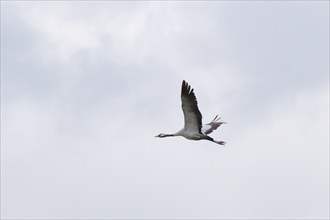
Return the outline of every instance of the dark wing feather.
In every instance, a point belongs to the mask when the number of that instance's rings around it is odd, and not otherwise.
[[[204,126],[203,125],[202,132],[207,135],[211,133],[215,130],[221,125],[226,123],[227,122],[218,121],[222,118],[219,117],[218,119],[218,114],[212,121]]]
[[[182,84],[181,97],[182,104],[182,108],[184,115],[184,119],[185,123],[184,128],[186,130],[195,131],[201,133],[202,123],[202,116],[198,108],[196,97],[193,90],[188,83],[183,80]]]

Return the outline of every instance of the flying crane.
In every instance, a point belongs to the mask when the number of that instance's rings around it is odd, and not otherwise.
[[[202,116],[198,108],[197,101],[194,91],[188,83],[183,79],[181,90],[181,94],[182,108],[184,115],[184,128],[177,132],[172,134],[167,134],[161,133],[155,137],[163,138],[168,137],[181,136],[187,139],[192,140],[208,140],[221,145],[225,145],[227,143],[223,141],[217,141],[208,135],[218,128],[218,127],[226,122],[219,121],[221,118],[217,115],[209,124],[202,125]]]

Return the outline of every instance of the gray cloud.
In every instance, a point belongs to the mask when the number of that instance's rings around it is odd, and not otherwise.
[[[2,218],[259,218],[329,218],[329,213],[329,137],[329,84],[329,17],[328,2],[166,2],[162,3],[150,2],[70,2],[2,2],[1,27],[1,78],[2,82],[1,105],[2,117],[1,128],[1,180]],[[180,85],[183,78],[195,88],[200,107],[206,122],[219,113],[228,124],[214,134],[215,138],[227,141],[228,145],[223,148],[207,142],[193,142],[178,138],[160,140],[152,137],[158,133],[180,130],[183,120],[180,105]]]

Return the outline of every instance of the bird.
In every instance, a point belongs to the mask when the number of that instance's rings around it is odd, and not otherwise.
[[[226,124],[226,122],[220,121],[218,120],[222,119],[217,115],[209,124],[202,125],[202,115],[199,110],[197,100],[194,91],[194,89],[183,79],[181,89],[181,96],[182,108],[184,116],[184,128],[177,132],[172,134],[167,134],[161,133],[155,136],[161,138],[170,137],[181,136],[189,140],[206,140],[211,141],[220,145],[224,145],[227,143],[224,141],[217,141],[208,135],[218,128],[221,124]]]

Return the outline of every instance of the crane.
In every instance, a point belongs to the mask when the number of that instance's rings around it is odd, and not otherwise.
[[[161,133],[155,137],[163,138],[168,137],[181,136],[187,139],[192,140],[207,140],[211,141],[220,145],[224,145],[227,143],[223,141],[217,141],[208,135],[218,128],[218,127],[226,122],[219,121],[221,118],[217,115],[209,124],[202,125],[202,115],[199,110],[196,97],[194,93],[194,89],[183,79],[181,90],[181,96],[182,108],[184,116],[184,128],[177,132],[172,134],[167,134]]]

